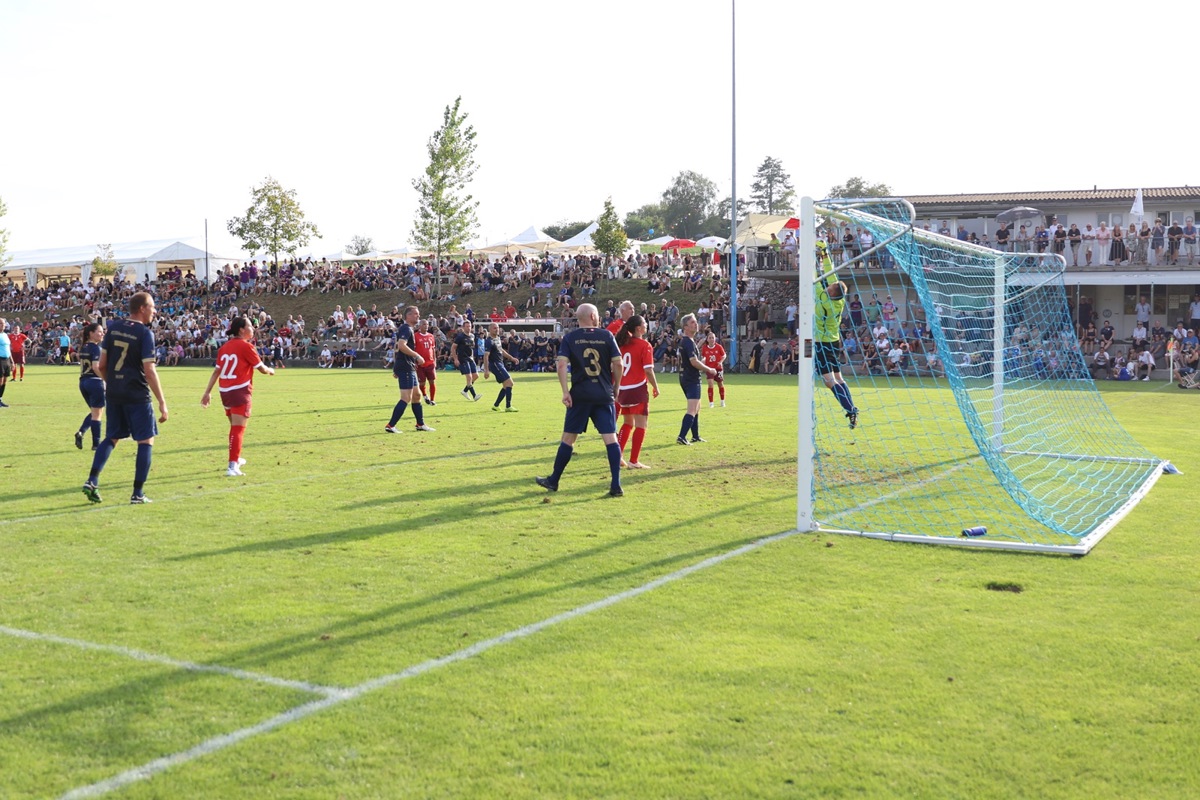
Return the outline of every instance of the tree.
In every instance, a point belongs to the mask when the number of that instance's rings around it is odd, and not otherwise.
[[[113,277],[119,272],[120,266],[116,259],[110,244],[97,244],[98,255],[93,258],[92,265],[92,275],[96,277]]]
[[[374,249],[372,237],[355,235],[346,247],[346,251],[355,255],[362,255],[369,252]]]
[[[231,218],[227,223],[229,233],[243,242],[244,249],[256,255],[260,252],[270,253],[277,264],[280,252],[294,256],[298,248],[308,244],[312,236],[321,236],[316,225],[306,220],[304,213],[296,200],[296,190],[285,190],[278,181],[268,176],[261,185],[251,189],[252,202],[244,216]]]
[[[731,203],[731,197],[726,197],[717,204],[715,212],[706,222],[704,226],[704,232],[708,235],[714,235],[728,238],[731,231],[730,211]],[[737,221],[742,222],[750,212],[749,202],[739,198],[737,205],[738,206]]]
[[[640,240],[645,240],[665,233],[667,226],[665,220],[665,211],[662,204],[655,203],[645,205],[626,215],[623,228],[628,238]]]
[[[751,198],[756,212],[775,215],[792,214],[795,194],[790,177],[784,170],[781,161],[767,156],[756,172],[751,188]]]
[[[703,234],[703,225],[712,215],[715,209],[716,187],[712,181],[696,172],[685,170],[678,175],[662,196],[662,204],[664,208],[664,220],[671,235],[682,238],[691,238]]]
[[[886,184],[868,184],[862,177],[852,177],[843,185],[834,186],[829,193],[829,198],[860,198],[887,197],[891,196],[891,188]]]
[[[564,241],[574,236],[579,233],[592,223],[586,221],[568,222],[565,220],[560,220],[559,222],[542,228],[546,234],[560,241]]]
[[[7,250],[7,244],[9,235],[9,231],[4,228],[0,228],[0,268],[8,264],[11,258]],[[7,214],[7,208],[1,197],[0,199],[0,219]]]
[[[477,169],[474,158],[476,132],[473,127],[466,124],[468,115],[460,112],[461,96],[445,108],[442,126],[431,135],[427,147],[429,163],[422,177],[412,180],[420,199],[412,231],[412,242],[419,247],[436,253],[436,263],[440,263],[442,254],[461,249],[477,228],[476,210],[479,204],[466,190]],[[434,286],[437,293],[440,283],[435,277]]]
[[[610,196],[605,202],[604,210],[597,221],[597,228],[592,234],[592,240],[599,252],[610,258],[623,253],[628,245],[628,240]]]

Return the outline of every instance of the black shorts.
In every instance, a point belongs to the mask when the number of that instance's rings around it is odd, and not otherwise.
[[[833,373],[840,373],[840,364],[839,360],[840,342],[824,342],[816,341],[814,345],[814,367],[817,374],[822,375]]]

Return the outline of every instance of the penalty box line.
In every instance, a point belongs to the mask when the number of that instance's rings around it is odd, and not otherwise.
[[[331,697],[337,696],[346,690],[339,688],[281,678],[265,674],[217,665],[204,664],[176,659],[121,646],[103,644],[49,634],[39,633],[0,625],[0,634],[27,640],[69,646],[81,649],[114,654],[144,662],[159,664],[194,673],[209,673]]]
[[[74,789],[61,796],[61,800],[74,800],[97,797],[161,773],[166,770],[214,753],[259,735],[273,731],[345,702],[405,680],[475,657],[495,648],[524,639],[556,625],[582,617],[644,594],[729,560],[798,534],[800,530],[790,530],[760,539],[698,562],[643,584],[482,641],[444,656],[423,661],[398,672],[372,679],[314,701],[297,706],[257,724],[211,738],[189,749],[156,759],[102,781]]]

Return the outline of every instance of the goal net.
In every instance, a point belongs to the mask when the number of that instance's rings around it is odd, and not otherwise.
[[[818,258],[813,292],[800,291],[799,331],[812,330],[813,295],[840,279],[848,288],[842,324],[841,371],[860,416],[853,430],[838,397],[818,378],[810,380],[811,358],[801,359],[799,527],[905,541],[1084,554],[1150,489],[1164,467],[1116,422],[1096,388],[1076,336],[1063,282],[1065,260],[1052,253],[1004,253],[914,228],[912,206],[902,199],[809,201],[806,197],[801,217],[801,253],[813,253],[817,236],[828,242],[827,256]]]

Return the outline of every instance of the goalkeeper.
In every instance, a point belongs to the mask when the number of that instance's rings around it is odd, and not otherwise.
[[[827,243],[818,239],[817,246],[823,274],[816,286],[814,366],[817,372],[843,408],[852,430],[857,426],[859,410],[854,406],[848,386],[843,379],[840,370],[840,326],[846,300],[847,286],[843,281],[828,283],[828,278],[836,272],[829,257]]]

